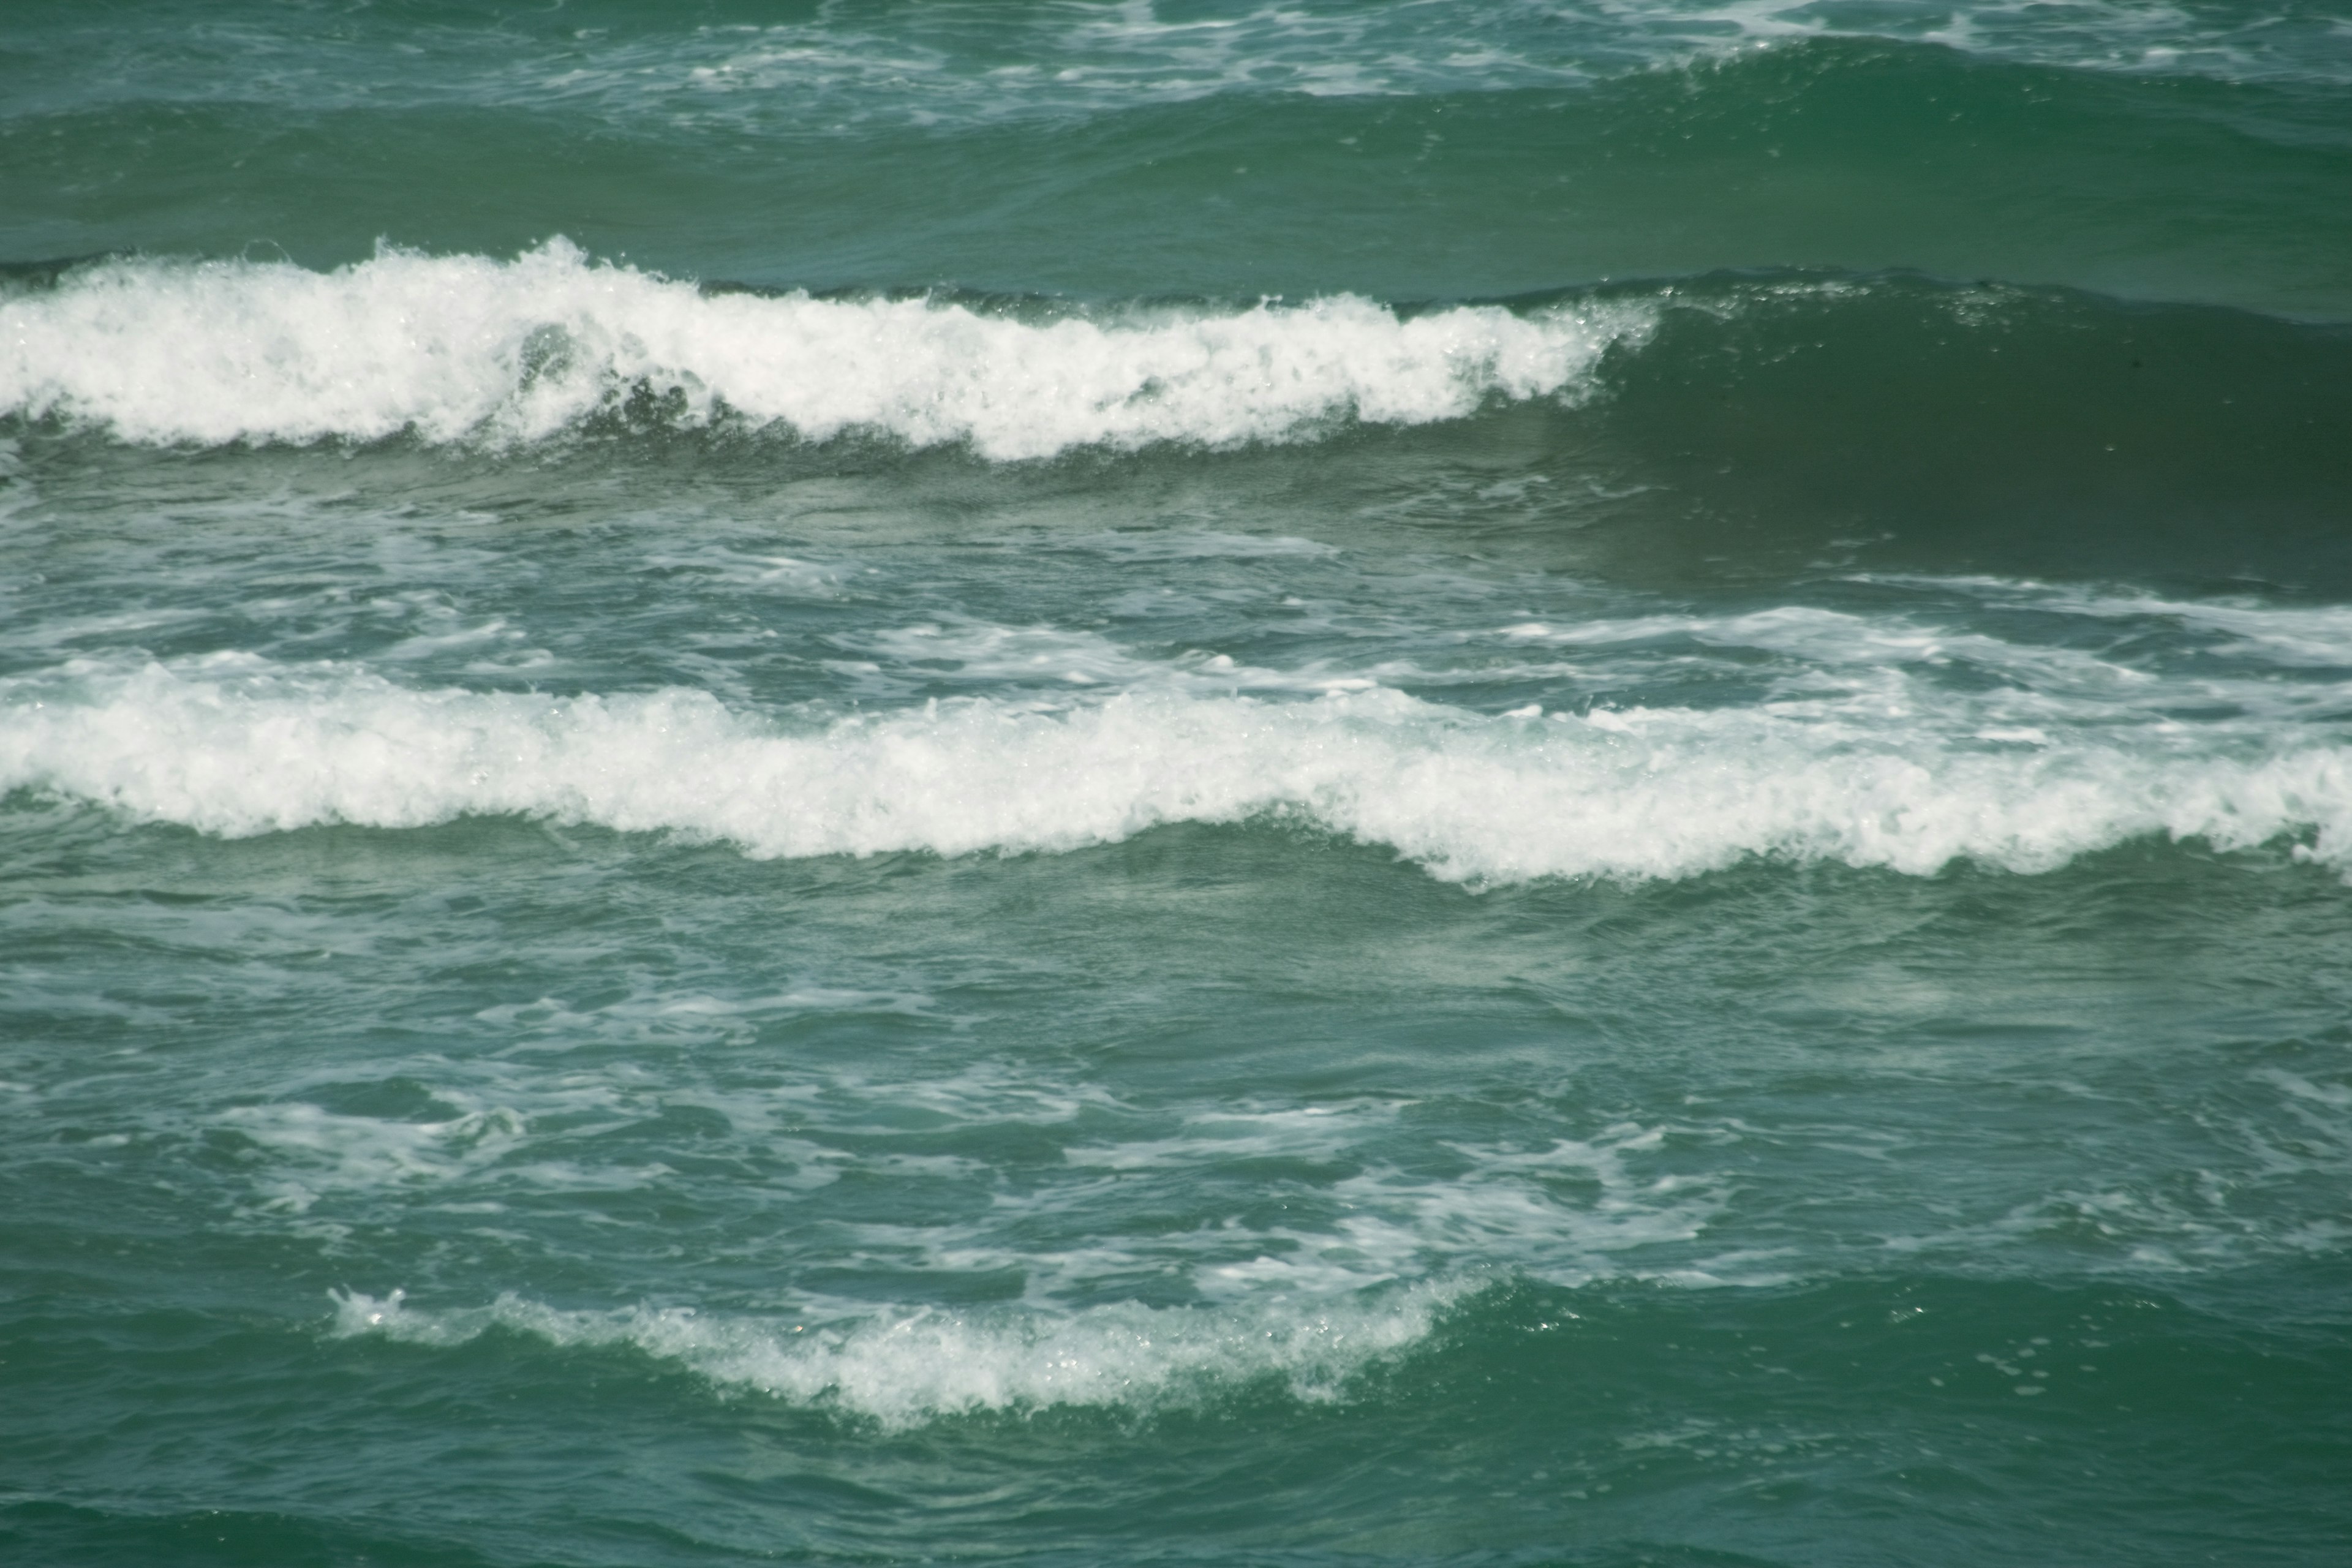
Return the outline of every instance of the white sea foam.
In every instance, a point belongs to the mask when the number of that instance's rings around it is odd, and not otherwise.
[[[399,828],[503,814],[729,841],[757,857],[1058,851],[1118,840],[1161,824],[1285,819],[1391,847],[1443,878],[1491,883],[1557,876],[1680,878],[1762,855],[1929,873],[1959,858],[2026,872],[2139,836],[2200,837],[2224,848],[2310,834],[2304,854],[2352,866],[2352,750],[2333,726],[2252,717],[2200,723],[2022,693],[1951,694],[1889,670],[1837,689],[1747,707],[1489,716],[1375,687],[1300,700],[1142,689],[1060,704],[984,696],[849,717],[763,715],[688,690],[575,698],[403,688],[364,670],[223,655],[167,665],[77,661],[0,684],[0,790],[36,790],[100,803],[131,816],[236,837],[335,822]]]
[[[1990,603],[2100,618],[2168,622],[2193,635],[2218,636],[2206,650],[2224,657],[2251,658],[2265,665],[2325,668],[2352,668],[2352,607],[2334,605],[2283,605],[2245,599],[2184,601],[2123,590],[2102,592],[2074,586],[1981,578],[1967,585]]]
[[[1607,347],[1647,330],[1641,309],[1605,305],[1521,314],[1497,307],[1458,307],[1408,318],[1351,295],[1240,310],[1167,309],[1036,321],[922,300],[850,301],[725,293],[590,259],[560,239],[510,261],[393,252],[326,274],[282,263],[116,260],[72,273],[55,289],[0,300],[0,413],[92,423],[131,442],[218,444],[384,438],[405,431],[435,442],[541,439],[650,393],[667,419],[693,425],[726,416],[819,440],[859,431],[922,445],[964,443],[992,459],[1035,458],[1093,444],[1128,449],[1162,441],[1223,446],[1295,438],[1347,419],[1406,426],[1462,417],[1490,398],[1582,397]]]
[[[322,1187],[365,1189],[412,1183],[446,1182],[476,1173],[503,1159],[524,1141],[525,1121],[510,1109],[498,1107],[461,1110],[441,1121],[420,1122],[334,1114],[309,1103],[292,1101],[234,1107],[222,1113],[221,1121],[270,1152],[281,1169],[299,1168],[302,1182],[287,1184],[278,1194],[281,1203],[299,1192],[289,1205],[302,1209]]]
[[[713,1382],[903,1426],[950,1415],[986,1411],[1033,1412],[1055,1406],[1121,1406],[1142,1410],[1190,1403],[1222,1389],[1275,1381],[1300,1400],[1339,1398],[1352,1375],[1425,1338],[1457,1287],[1424,1286],[1319,1303],[1267,1303],[1247,1308],[1159,1308],[1124,1302],[1061,1313],[902,1309],[799,1321],[639,1306],[614,1311],[561,1310],[508,1293],[486,1307],[428,1311],[408,1307],[399,1290],[380,1299],[359,1292],[336,1292],[335,1331],[431,1345],[460,1344],[496,1326],[562,1345],[626,1346],[690,1369]]]

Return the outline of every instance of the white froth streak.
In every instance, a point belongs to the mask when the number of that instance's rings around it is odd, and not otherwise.
[[[2174,725],[2038,731],[2028,744],[1906,722],[1745,709],[1489,717],[1379,689],[1297,702],[1132,692],[1061,712],[978,698],[788,728],[688,690],[582,698],[403,688],[348,667],[289,667],[236,654],[173,666],[79,663],[0,684],[0,791],[34,790],[100,803],[130,816],[234,837],[334,823],[402,828],[500,814],[730,841],[755,857],[1058,851],[1118,840],[1161,824],[1287,818],[1389,847],[1447,879],[1500,883],[1546,877],[1676,878],[1762,855],[1929,874],[1958,858],[2020,871],[2047,870],[2081,853],[2142,836],[2200,837],[2227,849],[2315,830],[2310,856],[2352,865],[2352,749],[2330,739],[2281,740],[2251,754],[2244,735],[2205,742]]]
[[[1318,1402],[1340,1396],[1349,1375],[1426,1337],[1444,1306],[1470,1287],[1422,1285],[1338,1301],[1251,1309],[1161,1308],[1119,1303],[1065,1313],[892,1309],[865,1319],[812,1324],[699,1314],[688,1309],[561,1310],[508,1293],[486,1307],[429,1312],[408,1308],[398,1290],[381,1298],[337,1291],[334,1332],[432,1345],[464,1343],[496,1326],[559,1345],[626,1346],[689,1369],[722,1386],[742,1387],[900,1426],[953,1414],[994,1410],[1031,1411],[1060,1405],[1150,1407],[1183,1403],[1219,1389],[1276,1378],[1294,1397]]]
[[[1043,458],[1076,447],[1283,440],[1341,418],[1404,426],[1465,416],[1488,397],[1581,396],[1609,344],[1644,332],[1650,316],[1631,305],[1519,314],[1496,307],[1458,307],[1409,318],[1350,296],[1221,312],[1171,310],[1033,321],[923,300],[846,301],[727,294],[589,259],[560,240],[510,260],[386,252],[327,274],[283,263],[120,260],[69,274],[52,290],[0,300],[0,413],[95,424],[132,443],[370,441],[408,432],[435,442],[545,437],[646,391],[668,401],[667,416],[692,425],[726,414],[819,440],[861,430],[921,446],[963,442],[992,459]]]

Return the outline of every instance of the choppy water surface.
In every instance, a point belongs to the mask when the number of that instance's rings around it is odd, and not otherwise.
[[[741,1563],[2334,1563],[2352,1546],[2352,15],[2316,6],[596,5],[20,7],[0,35],[0,1545],[27,1563],[621,1564]]]

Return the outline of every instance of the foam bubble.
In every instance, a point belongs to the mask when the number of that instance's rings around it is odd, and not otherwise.
[[[567,1310],[507,1293],[487,1307],[430,1312],[408,1307],[400,1290],[383,1297],[336,1291],[334,1331],[435,1346],[463,1343],[495,1327],[534,1336],[557,1346],[625,1346],[688,1368],[722,1386],[744,1388],[902,1427],[944,1415],[987,1411],[1034,1412],[1057,1406],[1119,1406],[1141,1410],[1195,1403],[1220,1391],[1275,1381],[1298,1400],[1327,1401],[1342,1396],[1350,1377],[1425,1338],[1458,1287],[1423,1286],[1296,1307],[1272,1303],[1244,1309],[1151,1308],[1129,1301],[1056,1313],[1019,1308],[983,1312],[905,1307],[820,1321],[699,1313],[688,1308]]]
[[[437,1121],[414,1122],[332,1113],[299,1101],[232,1107],[219,1120],[285,1163],[301,1169],[304,1178],[295,1207],[304,1207],[321,1187],[365,1188],[413,1182],[445,1182],[478,1172],[501,1160],[524,1140],[524,1118],[504,1107],[466,1109]]]
[[[1584,396],[1604,350],[1647,329],[1643,310],[1602,304],[1521,314],[1497,307],[1462,307],[1408,317],[1352,295],[1240,310],[1165,309],[1034,321],[925,300],[843,301],[720,293],[589,258],[561,239],[509,261],[394,252],[326,274],[281,263],[116,260],[71,273],[53,289],[0,300],[0,413],[96,424],[133,443],[375,440],[407,432],[433,442],[538,440],[648,396],[660,417],[692,426],[727,416],[815,440],[867,431],[920,446],[961,443],[991,459],[1038,458],[1089,444],[1130,448],[1163,441],[1223,446],[1296,438],[1339,420],[1411,425],[1467,416],[1489,397]]]
[[[2329,727],[2256,721],[2189,726],[2154,710],[2129,722],[2108,711],[2077,724],[2063,703],[1946,694],[1888,671],[1834,694],[1752,707],[1487,715],[1376,687],[1296,701],[1137,689],[1066,704],[982,696],[846,718],[763,716],[687,689],[578,698],[404,688],[363,670],[223,655],[170,665],[76,662],[0,684],[0,790],[35,790],[99,803],[131,816],[236,837],[331,823],[407,828],[479,815],[511,815],[728,841],[758,857],[1075,850],[1177,822],[1296,821],[1395,850],[1445,879],[1497,883],[1545,877],[1673,878],[1725,867],[1753,854],[1929,874],[1958,858],[2029,872],[2137,837],[2201,837],[2226,849],[2311,832],[2304,855],[2352,866],[2352,752]]]

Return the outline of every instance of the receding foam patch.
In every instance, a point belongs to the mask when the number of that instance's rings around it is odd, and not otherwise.
[[[1118,840],[1163,824],[1291,820],[1393,849],[1442,878],[1487,883],[1549,877],[1682,878],[1760,855],[1929,874],[1959,858],[2029,873],[2140,836],[2199,837],[2228,849],[2311,833],[2303,853],[2335,866],[2352,864],[2352,750],[2330,731],[2290,723],[2184,725],[2154,710],[2137,722],[2089,722],[2069,706],[2037,698],[2025,725],[2008,697],[1946,693],[1890,676],[1831,700],[1749,707],[1487,715],[1374,687],[1302,701],[1135,689],[1060,707],[987,696],[819,721],[740,711],[693,690],[580,697],[404,688],[351,666],[283,666],[246,654],[163,665],[74,664],[0,683],[0,791],[34,790],[99,803],[129,816],[232,837],[336,823],[401,828],[504,814],[727,841],[757,857],[1062,851]]]
[[[1459,307],[1407,317],[1352,295],[1235,310],[1160,308],[1034,321],[922,300],[849,301],[703,292],[694,285],[591,260],[560,239],[511,261],[392,252],[325,274],[282,263],[115,260],[71,273],[53,289],[0,300],[0,413],[97,424],[127,442],[224,444],[382,438],[406,432],[434,442],[541,439],[646,394],[672,423],[704,424],[723,415],[815,440],[865,431],[921,446],[962,443],[990,459],[1042,458],[1076,447],[1282,442],[1345,420],[1408,426],[1465,416],[1488,398],[1582,397],[1607,347],[1646,331],[1652,315],[1636,305],[1518,312],[1497,307]]]
[[[1316,1303],[1156,1309],[1128,1301],[1068,1311],[899,1309],[818,1321],[698,1313],[688,1308],[563,1310],[509,1293],[485,1307],[426,1312],[406,1306],[404,1293],[335,1292],[334,1331],[430,1345],[461,1344],[497,1326],[561,1346],[626,1346],[689,1369],[723,1387],[742,1388],[900,1427],[958,1414],[1096,1406],[1142,1411],[1196,1404],[1221,1393],[1271,1383],[1302,1402],[1340,1399],[1353,1376],[1427,1338],[1443,1309],[1466,1288],[1422,1285]]]

